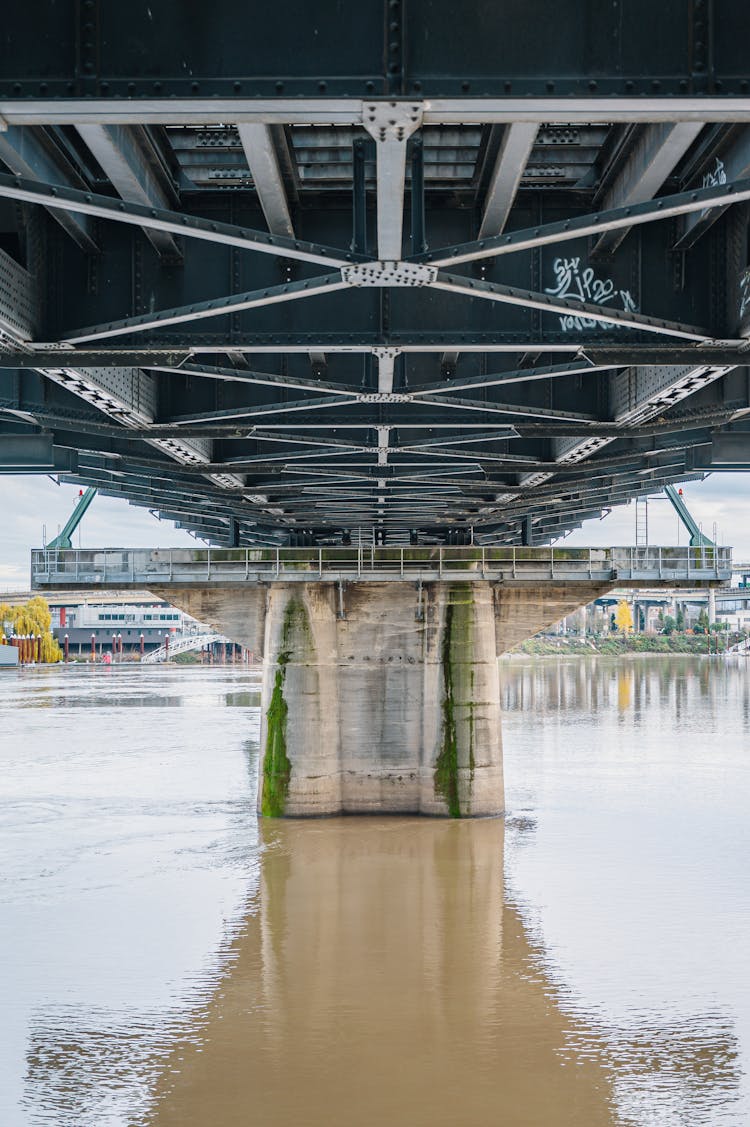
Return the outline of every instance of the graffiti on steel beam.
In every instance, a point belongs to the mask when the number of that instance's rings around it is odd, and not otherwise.
[[[745,316],[746,312],[750,306],[750,267],[742,273],[739,281],[740,297],[738,318],[741,323]]]
[[[716,161],[715,168],[709,171],[703,175],[701,188],[717,187],[727,183],[727,177],[724,163],[717,156]]]
[[[552,265],[555,278],[555,286],[546,287],[544,292],[553,296],[586,302],[592,302],[603,305],[610,304],[627,312],[636,312],[638,307],[630,291],[623,289],[618,289],[612,279],[599,276],[592,267],[582,265],[580,256],[574,257],[559,257],[554,260]],[[580,332],[590,329],[600,328],[611,330],[617,327],[615,323],[603,323],[584,316],[566,314],[559,317],[560,324],[563,332]]]

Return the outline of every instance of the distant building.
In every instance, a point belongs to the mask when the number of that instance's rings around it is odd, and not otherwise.
[[[128,603],[74,601],[69,598],[64,602],[49,598],[53,633],[61,645],[67,634],[71,653],[83,653],[90,649],[93,634],[98,648],[111,647],[113,635],[122,636],[123,653],[140,651],[142,635],[145,652],[163,645],[166,634],[198,633],[205,628],[194,619],[167,603],[149,598]]]

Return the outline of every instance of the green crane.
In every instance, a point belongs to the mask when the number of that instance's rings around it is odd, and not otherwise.
[[[683,499],[681,490],[678,492],[673,485],[666,485],[664,490],[680,519],[690,534],[690,547],[715,547],[714,542],[704,535],[690,513]]]
[[[80,491],[78,500],[72,514],[59,534],[47,544],[47,549],[72,549],[72,536],[97,493],[97,489],[93,487],[88,487],[85,491]]]

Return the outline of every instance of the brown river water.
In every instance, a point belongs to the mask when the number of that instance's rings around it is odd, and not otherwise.
[[[258,682],[251,671],[228,668],[49,668],[0,676],[0,958],[3,1006],[0,1027],[0,1126],[14,1127],[174,1127],[435,1125],[543,1127],[614,1125],[742,1127],[750,1122],[750,661],[676,657],[502,661],[507,817],[470,822],[408,818],[362,818],[258,823],[254,810],[259,720]]]

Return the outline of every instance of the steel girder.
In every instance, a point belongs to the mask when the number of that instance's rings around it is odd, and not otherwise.
[[[446,0],[410,0],[408,24],[400,0],[366,0],[342,22],[340,6],[325,0],[290,23],[281,12],[216,0],[209,32],[177,17],[177,0],[124,14],[92,0],[85,31],[63,4],[48,14],[43,33],[25,37],[23,12],[9,15],[13,54],[0,45],[0,156],[12,174],[0,176],[0,324],[0,464],[26,455],[168,515],[219,543],[278,541],[299,528],[331,541],[353,526],[396,540],[414,533],[436,540],[459,531],[488,543],[559,535],[602,507],[714,467],[742,463],[743,421],[750,408],[744,365],[748,356],[750,84],[743,51],[750,15],[729,0],[655,5],[636,0],[626,27],[610,9],[530,2],[449,6]]]

